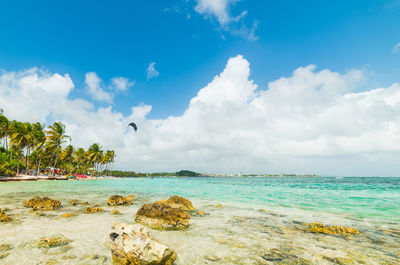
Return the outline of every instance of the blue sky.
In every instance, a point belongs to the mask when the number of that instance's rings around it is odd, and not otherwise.
[[[72,95],[87,97],[83,90],[85,73],[96,72],[105,82],[115,76],[123,76],[135,81],[135,86],[122,96],[115,98],[114,107],[124,113],[128,113],[132,104],[145,103],[154,106],[149,117],[160,118],[180,114],[185,110],[191,97],[221,71],[229,57],[242,54],[252,63],[251,77],[265,90],[268,82],[289,74],[297,67],[315,63],[320,69],[328,68],[340,72],[353,68],[365,68],[375,73],[373,82],[383,86],[398,81],[400,74],[400,53],[394,55],[393,46],[400,42],[400,1],[251,1],[247,0],[235,1],[228,6],[228,15],[238,17],[244,10],[248,13],[239,21],[222,26],[214,14],[201,14],[195,11],[196,1],[170,1],[3,1],[0,11],[0,67],[9,71],[33,67],[42,67],[52,72],[69,73],[77,88]],[[255,40],[248,40],[246,34],[239,36],[232,32],[244,26],[249,30],[255,25]],[[146,69],[152,61],[160,75],[150,80],[146,79]]]
[[[2,1],[0,9],[0,107],[10,119],[47,122],[58,120],[65,124],[75,146],[87,147],[94,142],[102,144],[104,149],[114,149],[117,155],[116,168],[140,171],[176,171],[183,168],[204,172],[231,173],[314,173],[324,175],[396,175],[400,170],[400,0],[374,1],[362,0],[342,1],[191,0],[151,1],[86,1]],[[126,125],[134,120],[138,125],[138,132],[133,134]]]

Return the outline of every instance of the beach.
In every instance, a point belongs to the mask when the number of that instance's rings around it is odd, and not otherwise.
[[[8,182],[0,184],[0,207],[13,221],[0,223],[0,246],[9,246],[0,253],[0,264],[112,264],[110,232],[113,222],[135,224],[134,215],[143,204],[158,201],[176,195],[189,199],[197,210],[191,213],[189,228],[183,230],[165,231],[147,228],[154,238],[176,251],[177,258],[174,264],[180,265],[187,264],[398,264],[400,260],[400,178],[261,178],[197,178],[116,179],[91,181],[62,181]],[[46,196],[61,201],[61,208],[51,211],[34,211],[23,206],[22,202],[35,196]],[[361,234],[349,235],[339,235],[310,232],[308,224],[318,221],[323,224],[356,228]],[[69,240],[67,245],[42,249],[36,244],[42,237],[63,236]],[[106,202],[111,195],[123,195],[134,194],[133,204],[124,206],[109,206]],[[83,212],[85,207],[95,205],[103,208],[104,212],[89,214]],[[73,198],[80,202],[88,202],[88,205],[70,205]],[[71,212],[74,216],[65,219],[61,216]],[[120,214],[111,214],[116,209]],[[196,214],[200,210],[207,214]]]

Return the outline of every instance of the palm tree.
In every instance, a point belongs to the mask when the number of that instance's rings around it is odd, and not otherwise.
[[[4,138],[3,146],[7,146],[7,136],[10,123],[6,116],[3,115],[3,111],[1,109],[0,114],[0,140]]]
[[[102,162],[103,158],[103,151],[101,150],[101,146],[97,143],[95,143],[91,145],[88,150],[88,157],[91,165],[95,166],[97,171],[98,171],[98,167],[101,162]]]
[[[19,164],[20,156],[22,149],[26,147],[29,141],[26,131],[26,127],[23,123],[16,121],[12,121],[10,125],[9,131],[10,139],[10,143],[11,147],[14,146],[17,148],[18,157],[17,172],[17,176],[19,173]]]
[[[50,160],[52,160],[55,154],[55,161],[53,167],[54,168],[56,167],[58,160],[58,156],[60,152],[60,148],[62,144],[66,142],[67,139],[71,140],[71,136],[65,135],[65,125],[64,125],[60,122],[54,122],[53,125],[48,126],[49,130],[47,132],[47,137],[50,149],[53,151],[52,156]]]
[[[32,124],[28,122],[24,122],[26,123],[23,123],[25,133],[26,143],[26,161],[25,159],[26,165],[26,171],[28,171],[30,153],[31,151],[32,146],[33,148],[35,138]]]
[[[76,168],[78,171],[78,172],[82,173],[83,170],[80,169],[80,167],[85,166],[88,164],[87,156],[87,152],[82,148],[78,148],[73,154],[73,155],[75,166],[69,173],[70,175]]]
[[[64,163],[69,163],[67,164],[70,170],[72,167],[73,158],[74,148],[72,145],[67,145],[69,146],[65,147],[63,151],[62,150],[61,158]]]
[[[37,166],[36,174],[39,175],[41,170],[40,169],[42,159],[43,151],[44,153],[44,148],[46,141],[46,136],[43,130],[45,127],[45,125],[38,122],[33,124],[32,125],[32,132],[34,136],[34,138],[33,145],[38,155],[37,159],[36,160],[36,168]]]

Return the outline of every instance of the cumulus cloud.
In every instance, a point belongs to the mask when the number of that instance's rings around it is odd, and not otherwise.
[[[135,82],[134,82],[129,81],[129,79],[124,77],[115,77],[111,79],[111,85],[110,85],[112,89],[119,91],[125,91],[134,86]]]
[[[151,119],[147,117],[153,107],[146,105],[132,106],[130,114],[125,116],[110,106],[103,108],[81,98],[69,99],[70,93],[75,87],[68,75],[51,74],[34,69],[21,72],[4,72],[0,77],[0,106],[10,118],[33,121],[60,120],[67,125],[68,133],[73,137],[73,144],[87,146],[93,142],[101,142],[105,148],[117,150],[117,168],[135,170],[157,171],[161,170],[172,171],[184,168],[207,172],[287,172],[341,175],[390,175],[400,171],[400,84],[394,84],[386,88],[373,88],[359,92],[366,78],[364,71],[355,69],[342,73],[318,69],[313,65],[298,68],[291,75],[268,83],[267,89],[260,89],[250,78],[250,63],[240,55],[229,59],[224,70],[191,99],[188,107],[183,114],[162,119]],[[134,120],[139,128],[135,135],[127,128],[127,124]]]
[[[113,99],[115,95],[111,90],[115,91],[113,92],[125,91],[129,89],[130,87],[134,86],[135,82],[133,81],[129,81],[129,79],[124,77],[115,77],[110,80],[110,84],[108,86],[110,90],[106,91],[106,87],[103,82],[98,75],[94,72],[90,72],[85,74],[85,83],[88,90],[89,95],[95,100],[101,102],[112,103]]]
[[[159,73],[155,68],[156,63],[155,62],[151,62],[148,67],[147,70],[147,79],[150,79],[155,78],[159,76]]]
[[[88,92],[94,100],[108,102],[106,103],[111,103],[113,98],[112,94],[108,92],[105,91],[102,87],[102,80],[98,77],[96,73],[92,72],[90,72],[85,74],[85,83],[88,89]]]
[[[216,17],[219,23],[222,25],[229,23],[232,19],[229,13],[228,6],[237,0],[196,0],[197,4],[195,7],[195,11],[206,16],[211,17]]]
[[[252,26],[249,28],[243,19],[247,16],[248,12],[247,10],[243,10],[239,15],[235,16],[231,15],[230,10],[230,6],[239,0],[196,0],[197,4],[194,9],[198,13],[211,20],[216,19],[220,27],[219,28],[220,31],[230,32],[234,36],[253,41],[258,39],[255,33],[258,25],[258,21],[254,21]]]
[[[393,52],[396,53],[400,51],[400,43],[396,44],[393,48]]]

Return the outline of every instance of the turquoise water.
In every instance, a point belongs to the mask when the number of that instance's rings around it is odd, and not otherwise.
[[[128,179],[84,181],[56,181],[0,183],[0,208],[10,208],[10,214],[16,221],[0,225],[0,243],[12,243],[14,247],[6,258],[0,259],[0,263],[11,264],[16,261],[37,260],[37,264],[44,264],[50,259],[55,259],[60,264],[111,264],[107,235],[112,221],[134,223],[133,215],[142,204],[177,195],[190,199],[197,209],[206,211],[210,215],[203,217],[192,216],[190,228],[186,231],[172,232],[152,231],[157,238],[178,251],[178,264],[276,264],[261,257],[273,248],[283,252],[290,249],[294,254],[285,257],[300,257],[312,264],[335,264],[338,258],[351,259],[357,264],[396,264],[400,257],[400,178],[341,178],[327,177],[291,178],[244,178],[174,178]],[[72,248],[67,253],[77,257],[71,261],[62,260],[62,255],[49,255],[36,250],[27,252],[26,248],[36,240],[43,234],[62,234],[73,239]],[[303,222],[321,222],[328,225],[342,225],[355,227],[360,230],[362,235],[353,239],[308,233],[304,231]],[[22,206],[22,201],[35,195],[44,195],[61,200],[64,208],[46,216],[37,216]],[[109,212],[114,208],[106,206],[105,201],[113,194],[135,194],[136,199],[134,205],[118,209],[123,213],[119,216],[112,216]],[[70,199],[77,199],[104,206],[106,213],[94,215],[81,214],[82,208],[69,206]],[[65,212],[76,212],[78,216],[68,220],[58,217]],[[89,254],[103,256],[102,260],[85,258]],[[223,208],[214,207],[218,204],[222,204]],[[260,208],[268,211],[259,212]]]

